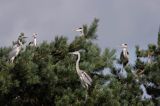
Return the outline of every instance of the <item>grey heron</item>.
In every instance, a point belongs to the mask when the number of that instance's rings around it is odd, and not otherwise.
[[[82,86],[88,90],[88,87],[91,86],[92,82],[92,80],[90,76],[84,71],[79,68],[80,55],[79,51],[74,51],[76,52],[72,52],[69,54],[73,54],[78,56],[78,58],[76,62],[76,70],[79,77],[81,81]]]
[[[18,41],[13,42],[13,47],[16,47],[19,42],[20,41],[23,45],[25,42],[24,38],[25,39],[29,37],[25,37],[23,33],[21,33],[21,36],[20,34],[17,40]]]
[[[33,33],[33,38],[34,38],[32,42],[29,42],[29,45],[32,46],[36,47],[37,46],[37,42],[36,37],[37,39],[37,33]]]
[[[91,86],[92,82],[92,80],[90,76],[84,71],[79,68],[80,55],[79,51],[74,51],[76,52],[72,52],[69,54],[73,54],[78,56],[78,58],[76,62],[76,70],[81,82],[82,86],[87,90],[88,90],[88,87]],[[88,95],[86,92],[85,102],[86,102]]]
[[[122,51],[120,55],[120,60],[123,65],[123,67],[125,67],[129,61],[129,53],[127,49],[128,48],[127,44],[121,44],[122,50]]]
[[[80,32],[80,36],[84,36],[84,31],[82,27],[78,28],[75,29],[76,32]]]
[[[9,59],[11,62],[12,64],[15,58],[19,53],[23,44],[22,43],[19,39],[18,42],[15,46],[14,46],[9,54]]]

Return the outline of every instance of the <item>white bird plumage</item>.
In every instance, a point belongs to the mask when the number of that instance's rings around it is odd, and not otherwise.
[[[18,43],[14,46],[9,54],[9,59],[11,62],[12,64],[15,58],[19,53],[21,49],[22,45],[22,43],[19,39],[18,42]]]
[[[34,38],[32,42],[29,43],[30,46],[32,46],[36,47],[37,45],[37,38],[36,40],[37,36],[37,33],[33,33],[33,38]]]
[[[80,32],[80,36],[84,36],[84,31],[82,27],[78,28],[75,29],[76,32]]]
[[[80,69],[79,67],[80,55],[79,51],[75,51],[75,52],[70,53],[78,56],[78,58],[76,62],[76,70],[79,77],[81,81],[82,86],[88,90],[88,87],[91,86],[92,82],[92,80],[90,76],[85,72],[81,70]]]

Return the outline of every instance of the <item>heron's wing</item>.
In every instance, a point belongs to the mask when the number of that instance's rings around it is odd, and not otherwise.
[[[9,58],[10,58],[14,56],[16,56],[17,51],[16,48],[14,48],[9,52],[9,56],[8,54]]]
[[[92,81],[92,80],[88,74],[86,72],[82,71],[82,77],[85,82],[90,85],[91,85]]]
[[[82,77],[80,75],[80,80],[81,84],[85,89],[86,87],[85,83]]]
[[[120,55],[120,63],[122,64],[123,62],[124,66],[128,63],[129,59],[128,61],[129,58],[128,55],[128,51],[124,51],[127,52],[125,54],[127,55],[124,56],[123,50]]]
[[[12,46],[12,50],[18,46],[19,45],[15,44]]]

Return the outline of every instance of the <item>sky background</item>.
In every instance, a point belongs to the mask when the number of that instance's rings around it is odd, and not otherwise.
[[[98,30],[97,35],[98,33],[98,40],[96,41],[102,49],[107,47],[114,48],[120,51],[120,49],[116,47],[122,43],[127,43],[128,45],[131,56],[133,58],[135,45],[139,45],[143,48],[146,48],[149,43],[157,43],[157,36],[159,28],[160,22],[160,0],[11,0],[1,0],[0,3],[0,46],[8,46],[12,45],[12,41],[17,39],[20,32],[24,32],[26,36],[30,37],[28,40],[30,40],[33,32],[38,32],[38,43],[40,43],[44,40],[50,41],[53,40],[56,35],[62,35],[68,37],[70,41],[79,33],[73,31],[73,29],[81,26],[84,24],[90,24],[96,16],[96,18],[100,19]]]

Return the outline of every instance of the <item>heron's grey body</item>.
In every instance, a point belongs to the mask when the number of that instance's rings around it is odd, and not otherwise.
[[[120,60],[123,65],[123,67],[125,67],[129,61],[129,53],[127,49],[127,44],[122,44],[121,48],[122,47],[123,48],[120,56]]]
[[[15,58],[19,53],[21,49],[22,45],[21,41],[19,40],[17,44],[15,45],[14,46],[9,54],[9,59],[11,62],[12,64]]]
[[[126,79],[127,77],[127,73],[125,69],[121,69],[117,71],[117,76],[118,74],[119,79]]]
[[[80,71],[79,64],[80,58],[80,54],[77,50],[76,52],[71,53],[79,56],[78,57],[78,58],[76,62],[76,70],[78,75],[79,75],[81,82],[81,83],[84,88],[88,89],[89,85],[90,87],[92,83],[92,80],[89,75],[85,72],[81,70]]]

